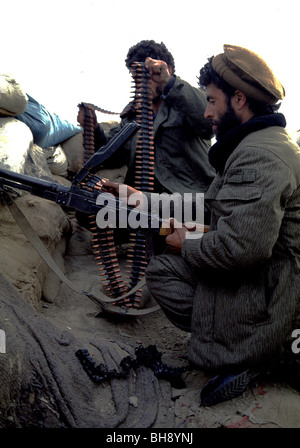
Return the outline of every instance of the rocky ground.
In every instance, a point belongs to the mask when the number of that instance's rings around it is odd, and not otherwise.
[[[158,398],[168,403],[166,422],[171,423],[173,428],[300,428],[300,394],[291,388],[271,380],[263,383],[254,383],[241,397],[210,407],[201,407],[200,396],[201,389],[211,377],[207,376],[202,371],[192,370],[184,372],[182,376],[186,387],[178,389],[170,387],[168,396],[162,396]],[[146,315],[132,318],[122,318],[103,313],[98,305],[88,299],[76,298],[63,286],[54,303],[50,304],[43,303],[41,307],[41,313],[62,328],[72,333],[78,338],[87,338],[91,332],[98,337],[111,340],[121,341],[133,347],[155,345],[162,354],[162,360],[169,366],[183,367],[188,365],[186,358],[188,351],[189,335],[176,328],[169,322],[161,311]],[[97,290],[99,283],[97,268],[92,255],[76,255],[76,248],[70,249],[73,254],[65,256],[66,273],[75,285]],[[158,418],[152,427],[160,427],[163,421]],[[75,241],[78,237],[82,242],[87,235],[84,230],[84,236],[75,235]],[[133,406],[144,405],[132,399]],[[121,267],[124,253],[120,253]],[[74,247],[78,247],[77,240]]]

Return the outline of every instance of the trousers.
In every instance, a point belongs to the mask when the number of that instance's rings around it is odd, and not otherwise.
[[[180,255],[168,254],[152,257],[146,269],[146,284],[151,294],[161,307],[167,318],[177,327],[186,332],[191,332],[192,322],[192,315],[193,303],[196,289],[196,285],[199,280],[199,278]]]

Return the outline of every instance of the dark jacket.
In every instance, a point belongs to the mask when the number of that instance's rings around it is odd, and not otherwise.
[[[215,173],[208,160],[208,154],[212,132],[210,124],[204,117],[204,113],[206,106],[206,99],[204,93],[179,78],[174,76],[170,85],[165,87],[163,94],[163,102],[154,121],[155,170],[156,186],[156,192],[166,191],[172,193],[199,192],[205,192],[214,178]],[[128,144],[119,150],[102,165],[106,168],[117,168],[126,164],[129,168],[124,182],[129,185],[134,186],[134,163],[137,135]],[[129,111],[122,115],[122,119],[119,125],[111,130],[107,136],[100,127],[95,134],[96,147],[102,146],[123,126],[128,122],[136,119],[135,112],[129,107]]]

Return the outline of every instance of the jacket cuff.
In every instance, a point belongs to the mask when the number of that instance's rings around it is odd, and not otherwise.
[[[174,85],[176,77],[175,75],[172,75],[167,84],[164,86],[161,97],[164,99],[165,99]]]

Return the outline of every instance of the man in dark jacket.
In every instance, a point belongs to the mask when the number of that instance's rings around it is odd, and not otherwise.
[[[211,121],[217,140],[209,152],[209,161],[218,172],[205,197],[211,209],[210,231],[199,235],[198,239],[190,239],[188,229],[174,226],[174,232],[165,239],[175,254],[153,257],[148,266],[146,274],[148,288],[167,316],[175,325],[191,334],[189,353],[189,360],[200,368],[226,375],[213,380],[203,391],[203,401],[206,405],[235,395],[227,395],[226,382],[233,378],[241,383],[237,395],[247,385],[253,371],[267,369],[280,360],[282,349],[299,323],[300,273],[300,156],[299,147],[293,143],[285,128],[286,123],[283,115],[277,112],[279,100],[284,99],[284,89],[265,62],[256,54],[244,48],[224,44],[224,53],[211,58],[200,72],[199,84],[206,92],[208,101],[205,116]],[[290,343],[287,350],[292,351]]]
[[[150,73],[150,90],[153,118],[154,162],[154,191],[158,193],[166,192],[171,193],[206,192],[216,173],[208,161],[208,152],[211,145],[212,131],[210,123],[204,116],[206,101],[204,93],[199,89],[191,86],[175,74],[175,63],[172,55],[163,43],[157,43],[152,40],[143,40],[129,49],[126,59],[126,66],[130,71],[135,62],[143,62]],[[134,180],[136,145],[138,136],[136,135],[130,142],[116,152],[103,163],[103,167],[111,169],[126,165],[128,169],[125,179],[125,183],[134,187]],[[96,149],[102,146],[128,122],[138,120],[134,104],[130,103],[121,115],[121,123],[106,133],[97,122],[96,116],[94,114],[95,140]],[[79,123],[83,125],[83,115],[79,110],[78,119]]]

